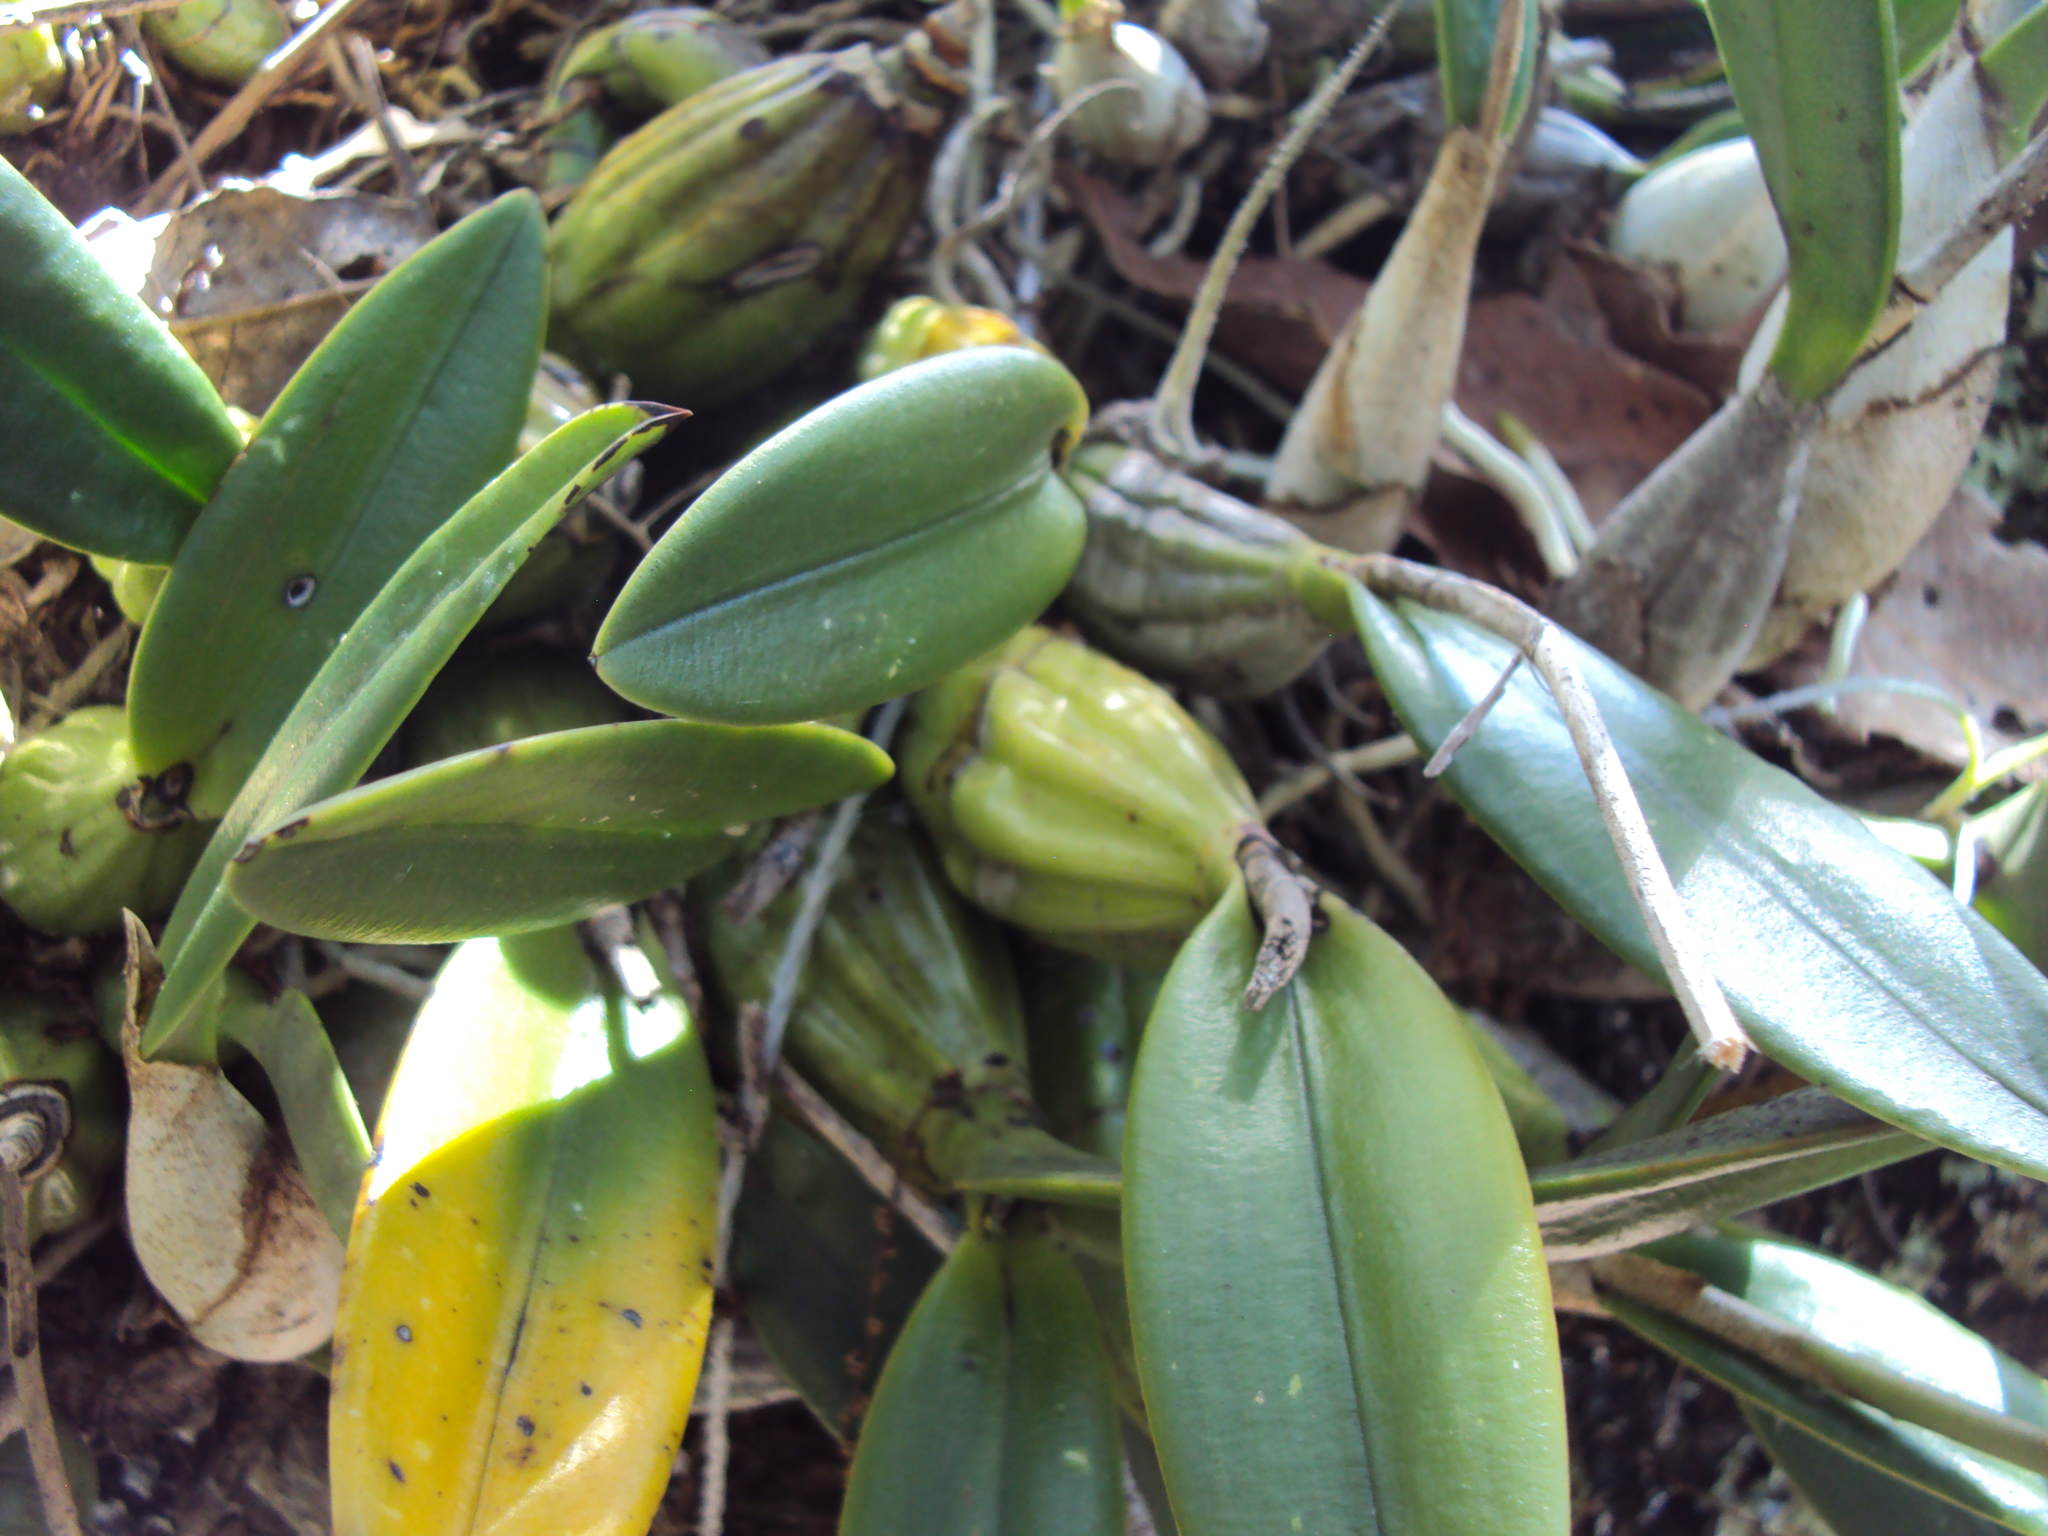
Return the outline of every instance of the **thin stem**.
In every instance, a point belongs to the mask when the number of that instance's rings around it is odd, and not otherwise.
[[[53,1536],[83,1536],[75,1496],[64,1467],[40,1355],[36,1281],[30,1251],[26,1195],[16,1155],[0,1157],[0,1246],[4,1246],[7,1275],[7,1347],[16,1389],[23,1408],[32,1469],[44,1512]]]
[[[1949,280],[1962,270],[1999,232],[2023,218],[2048,190],[2048,134],[2033,139],[2026,148],[2000,171],[1971,210],[1899,269],[1894,288],[1914,312],[1932,302]]]
[[[1394,213],[1396,208],[1395,202],[1382,191],[1372,190],[1361,194],[1326,216],[1294,243],[1293,255],[1302,260],[1312,260],[1325,256],[1342,244]]]
[[[729,1314],[721,1313],[712,1322],[704,1369],[704,1433],[698,1460],[701,1467],[697,1522],[698,1536],[721,1536],[726,1504],[727,1476],[730,1446],[729,1423],[733,1376],[734,1322]]]
[[[949,1253],[957,1242],[957,1233],[936,1206],[920,1193],[908,1186],[881,1153],[812,1087],[786,1064],[775,1069],[774,1084],[802,1122],[846,1160],[868,1186],[910,1222],[940,1255]]]
[[[174,193],[179,180],[193,168],[203,167],[210,158],[235,139],[271,98],[319,56],[324,42],[365,0],[334,0],[264,62],[255,73],[190,142],[189,150],[147,189],[137,210],[140,214],[163,208]]]
[[[810,809],[783,819],[755,856],[740,879],[721,900],[722,911],[735,925],[750,922],[775,900],[801,870],[805,857],[822,824],[822,812]]]
[[[1709,1095],[1719,1076],[1701,1057],[1693,1040],[1688,1037],[1678,1047],[1656,1084],[1619,1114],[1581,1153],[1586,1157],[1676,1130],[1688,1122]]]
[[[2048,753],[2048,733],[2044,733],[1987,756],[1981,752],[1981,735],[1975,733],[1975,720],[1965,713],[1966,733],[1971,739],[1970,760],[1963,773],[1921,811],[1922,819],[1944,821],[1960,812],[1970,799],[1994,782]]]
[[[1045,166],[1057,136],[1076,113],[1107,92],[1139,90],[1133,82],[1108,79],[1085,88],[1039,121],[999,182],[995,194],[955,228],[939,229],[932,262],[947,261],[962,244],[996,229],[1031,188],[1043,182]]]
[[[942,141],[926,185],[926,219],[937,239],[929,272],[930,285],[939,299],[954,305],[965,301],[952,273],[952,263],[959,253],[951,241],[961,221],[957,211],[966,196],[961,187],[970,170],[971,151],[986,124],[1010,109],[1006,100],[992,99],[961,115]]]
[[[315,946],[323,957],[346,976],[414,1001],[422,1000],[432,992],[432,979],[408,970],[398,964],[362,953],[359,946],[317,941]]]
[[[1334,781],[1340,783],[1364,773],[1377,772],[1414,762],[1422,753],[1411,737],[1405,733],[1351,747],[1321,753],[1317,759],[1271,785],[1257,803],[1261,821],[1269,822],[1304,799],[1314,795]]]
[[[841,802],[819,846],[816,858],[804,881],[797,917],[786,940],[772,980],[761,1044],[761,1071],[771,1073],[777,1065],[805,963],[846,850],[868,796],[864,793]],[[900,699],[889,702],[877,715],[869,738],[885,750],[907,702]]]
[[[1992,754],[1981,764],[1979,788],[1986,786],[2043,756],[2048,754],[2048,733],[2043,733]]]
[[[189,181],[189,196],[196,199],[205,192],[204,174],[192,159],[190,142],[170,100],[161,61],[135,19],[123,16],[114,23],[123,47],[134,51],[146,64],[148,71],[148,91],[157,107],[173,147],[175,162],[185,171]]]
[[[1287,867],[1276,840],[1261,825],[1245,824],[1235,856],[1255,911],[1259,914],[1264,932],[1251,976],[1243,994],[1244,1007],[1258,1012],[1294,977],[1305,960],[1314,921],[1310,887]]]
[[[853,832],[869,795],[861,794],[841,802],[818,848],[816,858],[801,887],[799,905],[771,981],[769,1001],[759,1013],[759,1029],[743,1028],[740,1048],[743,1056],[740,1137],[721,1170],[718,1198],[719,1218],[715,1270],[719,1285],[725,1284],[733,1224],[732,1219],[744,1181],[746,1163],[766,1121],[766,1106],[762,1086],[775,1076],[802,973]],[[899,698],[877,710],[868,733],[877,746],[886,748],[908,701]]]
[[[405,201],[423,207],[419,170],[408,148],[386,95],[377,65],[375,49],[368,38],[357,32],[336,38],[329,46],[330,66],[345,91],[355,97],[355,104],[372,122],[383,145],[398,196]]]
[[[1858,591],[1842,604],[1831,626],[1828,651],[1820,682],[1838,685],[1849,677],[1856,648],[1868,618],[1870,606],[1867,594]],[[1830,699],[1819,706],[1821,712],[1831,717],[1837,713],[1835,701]]]
[[[1546,498],[1561,518],[1573,546],[1579,554],[1590,551],[1597,541],[1597,533],[1572,482],[1540,437],[1525,423],[1511,412],[1500,412],[1496,424],[1500,437],[1527,465],[1545,489]]]
[[[1442,411],[1443,439],[1512,504],[1535,543],[1550,577],[1561,580],[1579,568],[1579,555],[1568,520],[1551,501],[1548,489],[1526,460],[1447,400]]]
[[[1969,907],[1973,902],[1976,891],[1979,857],[1979,836],[1976,823],[1965,819],[1956,830],[1951,869],[1951,890],[1959,905]]]
[[[1378,824],[1367,801],[1346,784],[1337,801],[1337,809],[1359,839],[1362,851],[1376,874],[1405,904],[1418,921],[1433,926],[1435,919],[1433,904],[1422,878]]]
[[[1059,286],[1070,289],[1144,334],[1172,344],[1178,334],[1173,327],[1130,301],[1069,270],[1058,274],[1053,281]],[[1207,359],[1206,367],[1217,377],[1227,382],[1269,417],[1284,425],[1294,413],[1293,402],[1249,370],[1224,356]],[[1206,457],[1199,452],[1185,457],[1201,462]]]
[[[1380,44],[1398,7],[1398,0],[1386,0],[1370,28],[1341,63],[1297,111],[1287,133],[1233,213],[1190,306],[1179,340],[1153,399],[1151,433],[1169,457],[1199,458],[1199,442],[1193,420],[1194,394],[1231,279],[1258,219],[1313,135]]]
[[[1423,767],[1424,776],[1430,778],[1439,777],[1446,771],[1457,754],[1476,732],[1482,722],[1496,705],[1519,670],[1525,658],[1518,652],[1502,670],[1488,690],[1449,731]]]
[[[1910,679],[1879,677],[1850,677],[1831,682],[1824,681],[1787,690],[1738,705],[1711,708],[1701,712],[1702,721],[1718,728],[1748,720],[1767,718],[1791,710],[1826,703],[1849,694],[1871,692],[1921,698],[1944,707],[1960,719],[1967,718],[1967,709],[1952,696],[1933,686]]]
[[[1744,1060],[1751,1045],[1712,975],[1597,706],[1570,653],[1562,631],[1525,604],[1488,585],[1450,572],[1380,555],[1353,558],[1343,564],[1376,594],[1404,597],[1458,616],[1514,643],[1547,684],[1592,787],[1595,802],[1653,944],[1707,1061],[1733,1072]]]

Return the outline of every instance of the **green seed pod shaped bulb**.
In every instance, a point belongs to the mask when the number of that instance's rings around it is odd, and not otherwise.
[[[553,225],[550,241],[550,344],[595,374],[627,373],[639,394],[695,409],[737,398],[798,362],[859,301],[869,276],[889,257],[915,209],[927,165],[953,99],[945,87],[948,12],[941,12],[903,44],[880,53],[863,44],[834,53],[790,56],[735,75],[691,96],[622,140],[601,160]]]
[[[949,878],[977,904],[1055,944],[1121,964],[1163,965],[1237,875],[1236,852],[1247,836],[1264,837],[1253,795],[1221,746],[1156,683],[1081,644],[1035,627],[919,695],[899,754],[901,782],[940,850]]]

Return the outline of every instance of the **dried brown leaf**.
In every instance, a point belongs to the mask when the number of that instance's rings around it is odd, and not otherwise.
[[[125,250],[119,264],[125,270],[141,269],[139,293],[165,320],[230,402],[259,415],[369,282],[394,267],[435,233],[430,217],[413,203],[358,193],[290,194],[265,185],[229,185],[184,210],[138,225],[115,220],[87,228],[88,241],[150,241],[146,266]]]
[[[1626,494],[1712,413],[1714,402],[1704,390],[1617,347],[1591,286],[1573,266],[1560,262],[1544,295],[1496,294],[1480,299],[1471,308],[1455,394],[1458,405],[1476,420],[1491,426],[1503,409],[1521,418],[1542,438],[1596,518]],[[1365,282],[1322,261],[1252,257],[1239,264],[1216,333],[1220,351],[1297,397],[1370,287]],[[1141,244],[1135,205],[1104,182],[1076,173],[1065,180],[1121,278],[1150,293],[1184,303],[1199,285],[1207,263],[1189,256],[1154,257]]]
[[[2008,544],[1996,538],[1999,510],[1980,493],[1966,486],[1957,492],[1874,605],[1853,659],[1852,673],[1912,679],[1941,689],[1968,706],[1995,750],[2048,728],[2048,561],[2048,550],[2031,542]],[[1929,756],[1960,768],[1966,757],[1964,738],[1954,717],[1930,701],[1895,693],[1858,692],[1841,699],[1838,718],[1843,727],[1864,739],[1877,734],[1895,737]],[[2035,775],[2048,767],[2037,761]]]

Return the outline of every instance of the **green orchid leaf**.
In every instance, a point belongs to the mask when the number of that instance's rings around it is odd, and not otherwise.
[[[1735,99],[1756,149],[1787,243],[1789,297],[1786,317],[1769,368],[1794,400],[1813,400],[1826,392],[1855,360],[1890,294],[1902,207],[1898,56],[1890,0],[1705,0]]]
[[[1260,942],[1241,883],[1204,920],[1170,969],[1144,1033],[1126,1126],[1123,1238],[1130,1313],[1146,1407],[1179,1527],[1188,1536],[1305,1530],[1373,1536],[1438,1529],[1555,1536],[1570,1524],[1561,1386],[1551,1301],[1524,1172],[1505,1110],[1454,1006],[1388,935],[1334,902],[1299,975],[1258,1014],[1240,1002]],[[1257,1254],[1251,1269],[1228,1257]]]
[[[1643,1247],[1644,1255],[1677,1267],[1792,1326],[1833,1352],[1836,1373],[1861,1392],[1869,1387],[1851,1373],[1867,1365],[1872,1383],[1888,1376],[1986,1411],[2013,1426],[2048,1431],[2048,1383],[1914,1292],[1881,1279],[1823,1251],[1760,1231],[1729,1225],[1717,1232],[1680,1234]],[[1951,1433],[1959,1438],[1976,1431],[1964,1416],[1953,1416]],[[2012,1445],[2039,1444],[2039,1435],[2004,1436]],[[2048,1458],[2048,1448],[2024,1452]],[[1918,1410],[1909,1393],[1900,1398]]]
[[[1962,9],[1962,0],[1892,0],[1897,40],[1899,79],[1909,81],[1930,63],[1954,30]]]
[[[1069,1203],[1055,1213],[1056,1226],[1088,1291],[1109,1362],[1116,1399],[1129,1425],[1145,1425],[1147,1419],[1132,1330],[1123,1255],[1121,1217],[1118,1211],[1086,1208]],[[1163,1482],[1158,1487],[1161,1507],[1166,1507]]]
[[[1570,1153],[1571,1122],[1564,1108],[1478,1016],[1461,1010],[1470,1037],[1489,1073],[1513,1128],[1526,1166],[1539,1168],[1564,1162]]]
[[[296,811],[262,828],[242,847],[225,879],[229,895],[260,920],[291,931],[353,942],[430,943],[528,931],[580,920],[605,905],[640,899],[720,860],[735,846],[734,829],[873,789],[892,771],[888,756],[857,735],[818,725],[742,728],[669,721],[637,721],[563,731],[482,749],[371,783]]]
[[[1447,123],[1463,127],[1479,127],[1484,116],[1486,92],[1506,0],[1434,0],[1439,71]],[[1541,20],[1539,4],[1525,3],[1519,7],[1519,29],[1515,41],[1516,67],[1507,85],[1508,98],[1500,115],[1502,138],[1513,138],[1526,111],[1534,80]]]
[[[1979,884],[1973,900],[1974,907],[2038,967],[2048,963],[2048,782],[2034,781],[1969,821],[1977,847],[1990,858],[1991,871]]]
[[[194,766],[190,803],[200,815],[221,815],[330,651],[410,554],[512,458],[539,353],[543,311],[543,229],[536,199],[518,192],[472,215],[404,262],[355,306],[288,383],[191,531],[150,613],[137,648],[128,701],[131,739],[141,771],[155,776],[183,762]]]
[[[963,1191],[1045,1202],[1114,1208],[1121,1199],[1121,1177],[1116,1162],[1070,1146],[1033,1126],[1018,1125],[1005,1137],[982,1140],[966,1146],[949,1168],[953,1183]]]
[[[1833,1531],[1861,1536],[1998,1536],[2013,1530],[2038,1532],[2048,1528],[2009,1509],[2000,1520],[1987,1517],[1924,1491],[1914,1482],[1866,1461],[1752,1401],[1738,1400],[1743,1416],[1766,1451]]]
[[[1644,1253],[1694,1274],[1857,1362],[1869,1378],[1860,1387],[1892,1386],[1904,1403],[1924,1396],[1928,1407],[1940,1409],[1942,1395],[2021,1426],[2048,1427],[2048,1384],[1915,1294],[1814,1249],[1760,1233],[1728,1229],[1719,1234],[1682,1236],[1651,1244]],[[2014,1530],[2048,1532],[2048,1477],[1969,1447],[1943,1433],[1794,1379],[1773,1365],[1640,1302],[1604,1292],[1602,1299],[1622,1322],[1742,1397],[1890,1476]]]
[[[840,1526],[841,1536],[1045,1536],[1120,1536],[1125,1529],[1118,1420],[1095,1318],[1073,1263],[1043,1231],[1015,1230],[991,1238],[969,1230],[935,1276],[892,1349],[856,1450]]]
[[[480,1536],[485,1533],[644,1533],[669,1482],[711,1323],[718,1180],[717,1108],[695,1020],[643,951],[606,946],[618,965],[598,967],[574,928],[464,943],[449,955],[416,1019],[378,1124],[378,1163],[365,1181],[347,1252],[336,1324],[329,1443],[334,1531]],[[627,997],[622,974],[653,982],[645,994]]]
[[[39,1491],[26,1435],[15,1435],[0,1443],[0,1536],[50,1536],[51,1528]],[[90,1509],[99,1497],[98,1465],[93,1453],[67,1420],[57,1419],[54,1425],[64,1471],[80,1511]]]
[[[2048,1481],[2001,1461],[1974,1453],[1944,1437],[1891,1417],[1867,1406],[1807,1386],[1744,1353],[1661,1312],[1619,1296],[1603,1296],[1603,1303],[1626,1327],[1749,1403],[1758,1404],[1875,1469],[1880,1469],[1918,1490],[1991,1519],[2008,1529],[2048,1536]]]
[[[916,690],[999,643],[1037,615],[1070,575],[1085,538],[1085,513],[1055,468],[1085,420],[1086,401],[1071,375],[1048,357],[1021,348],[989,347],[950,353],[886,375],[829,401],[743,458],[699,498],[634,571],[599,632],[593,653],[601,678],[634,703],[686,718],[755,725],[818,718]]]
[[[747,1165],[746,1180],[734,1218],[730,1276],[749,1320],[783,1379],[793,1386],[826,1429],[844,1442],[853,1439],[893,1341],[938,1265],[937,1257],[913,1226],[897,1217],[842,1157],[780,1113],[771,1115],[760,1145]]]
[[[1554,1262],[1620,1251],[1861,1174],[1928,1150],[1928,1143],[1873,1118],[1818,1089],[1804,1089],[1764,1103],[1737,1108],[1667,1133],[1538,1171],[1530,1178],[1547,1255]]]
[[[1921,867],[1875,840],[1856,819],[1712,729],[1590,648],[1572,642],[1572,651],[1611,733],[1710,966],[1742,1024],[1767,1054],[1870,1114],[1939,1143],[2036,1176],[2048,1175],[2048,979]],[[1561,720],[1542,684],[1522,668],[1443,778],[1473,818],[1600,940],[1648,975],[1662,975]],[[1395,611],[1354,584],[1352,608],[1373,667],[1409,732],[1431,750],[1497,681],[1513,649],[1469,623],[1404,602]]]
[[[563,425],[478,493],[412,554],[334,649],[281,726],[209,843],[165,930],[166,975],[143,1036],[143,1053],[210,1061],[213,1044],[195,1006],[255,923],[221,888],[229,863],[253,832],[357,781],[531,549],[576,501],[656,440],[674,418],[631,403],[596,408]]]
[[[317,1011],[306,994],[289,990],[264,1009],[239,1009],[223,1017],[220,1035],[241,1045],[256,1059],[277,1098],[286,1129],[310,1191],[340,1238],[346,1242],[362,1178],[372,1161],[371,1143],[361,1112]]]
[[[1694,151],[1711,145],[1747,136],[1739,110],[1730,107],[1711,113],[1696,121],[1646,163],[1646,172],[1657,170]]]
[[[6,444],[7,473],[0,514],[50,539],[98,555],[155,565],[168,565],[241,446],[241,438],[210,380],[137,296],[123,290],[64,217],[11,165],[0,159],[0,444]]]
[[[1146,1019],[1155,1002],[1164,972],[1133,969],[1035,944],[1020,956],[1020,979],[1030,1041],[1029,1060],[1033,1095],[1045,1111],[1047,1126],[1067,1143],[1115,1160],[1121,1157],[1130,1079]]]
[[[1983,52],[1977,64],[1993,85],[2006,113],[2001,149],[2003,158],[2012,159],[2028,143],[2048,97],[2048,7],[2035,6],[1997,37]]]

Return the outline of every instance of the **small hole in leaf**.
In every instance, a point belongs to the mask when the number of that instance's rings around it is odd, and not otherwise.
[[[317,587],[316,578],[308,573],[291,578],[284,586],[283,596],[287,608],[300,609],[310,604]]]

